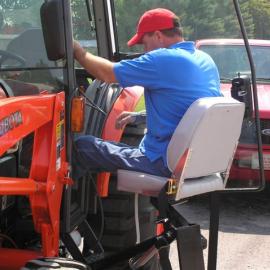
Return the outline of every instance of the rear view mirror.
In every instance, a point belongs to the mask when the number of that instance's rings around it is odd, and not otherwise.
[[[231,94],[232,97],[241,102],[245,103],[245,118],[251,118],[253,114],[252,96],[251,85],[251,81],[249,77],[247,76],[240,76],[236,78],[235,77],[232,81]]]
[[[54,61],[61,59],[65,57],[65,39],[64,30],[63,11],[61,1],[57,0],[46,0],[42,5],[40,11],[42,28],[47,54],[49,60]]]

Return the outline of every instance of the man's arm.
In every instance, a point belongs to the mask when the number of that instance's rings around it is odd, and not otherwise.
[[[73,46],[74,52],[74,56],[77,61],[92,75],[96,78],[105,82],[110,83],[117,82],[114,72],[113,67],[114,63],[110,61],[101,57],[96,56],[88,52],[82,48],[80,44],[76,41],[75,40]]]

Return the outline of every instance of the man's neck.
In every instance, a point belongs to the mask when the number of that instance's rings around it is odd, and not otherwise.
[[[181,37],[176,36],[178,37],[171,37],[166,40],[166,42],[165,47],[167,48],[173,45],[174,44],[181,42],[182,42],[185,40]]]

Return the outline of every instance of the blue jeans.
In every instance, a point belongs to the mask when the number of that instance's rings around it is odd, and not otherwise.
[[[165,177],[170,177],[171,173],[161,158],[153,162],[152,162],[142,153],[138,147],[134,147],[121,143],[109,141],[105,141],[99,138],[89,135],[87,135],[78,137],[75,141],[75,150],[73,161],[73,178],[76,179],[85,175],[88,171],[97,172],[115,172],[119,169],[142,172]]]

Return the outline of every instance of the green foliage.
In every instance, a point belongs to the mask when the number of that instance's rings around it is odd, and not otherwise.
[[[207,32],[210,38],[216,37],[218,33],[223,32],[224,25],[222,19],[215,16],[215,12],[217,8],[217,4],[215,0],[191,0],[185,8],[184,18],[183,23],[185,31],[185,35],[187,39],[197,39],[204,38]]]
[[[11,0],[0,0],[1,21],[1,27],[4,25],[11,27],[20,28],[35,27],[39,27],[40,25],[40,7],[43,2],[42,0],[15,0],[17,1]]]
[[[117,28],[120,50],[129,52],[131,48],[127,48],[126,43],[135,33],[138,20],[145,10],[160,7],[171,9],[179,16],[184,29],[184,37],[188,40],[194,40],[202,38],[234,38],[241,37],[238,22],[236,17],[232,0],[115,0],[115,7],[117,23]],[[249,38],[270,39],[270,0],[239,0],[243,17]],[[40,6],[43,0],[0,0],[0,11],[2,11],[2,19],[4,24],[11,25],[20,24],[26,22],[34,26],[39,26],[39,12]],[[86,40],[95,39],[95,34],[93,30],[93,25],[89,21],[85,0],[71,0],[72,14],[73,26],[74,24],[73,33],[75,39]]]
[[[2,8],[9,9],[22,9],[29,8],[35,0],[0,0],[0,5]]]
[[[260,39],[270,39],[270,4],[269,0],[251,0],[249,1],[249,5],[250,13],[252,14],[254,26],[254,37]]]
[[[240,36],[240,30],[238,22],[234,8],[233,1],[229,0],[225,0],[219,2],[217,7],[215,11],[216,17],[220,18],[223,24],[223,29],[216,38],[239,38]]]
[[[73,27],[73,32],[74,38],[80,40],[84,40],[95,39],[95,34],[90,24],[85,1],[81,0],[71,0],[72,15]]]
[[[136,106],[135,111],[138,112],[145,110],[145,103],[144,94],[140,99],[137,105]]]
[[[241,0],[240,3],[241,10],[242,16],[244,20],[246,30],[249,38],[254,38],[255,32],[254,34],[255,26],[254,28],[253,18],[251,13],[250,6],[249,4],[250,0]]]
[[[131,51],[125,45],[127,41],[135,32],[138,19],[145,10],[153,8],[162,7],[173,10],[180,18],[184,29],[184,37],[188,40],[194,40],[202,38],[241,38],[241,33],[232,0],[115,0],[116,12],[120,50],[126,50]],[[240,0],[240,6],[243,19],[249,38],[270,39],[270,4],[269,0]]]
[[[124,51],[128,50],[129,51],[131,50],[129,47],[127,50],[126,42],[135,34],[136,30],[136,26],[139,18],[146,10],[158,7],[163,8],[168,8],[169,6],[173,6],[176,14],[180,16],[181,14],[181,7],[185,1],[183,0],[115,0],[115,7],[117,23],[117,29],[119,40],[120,50]],[[132,47],[132,50],[136,50],[137,49]]]

